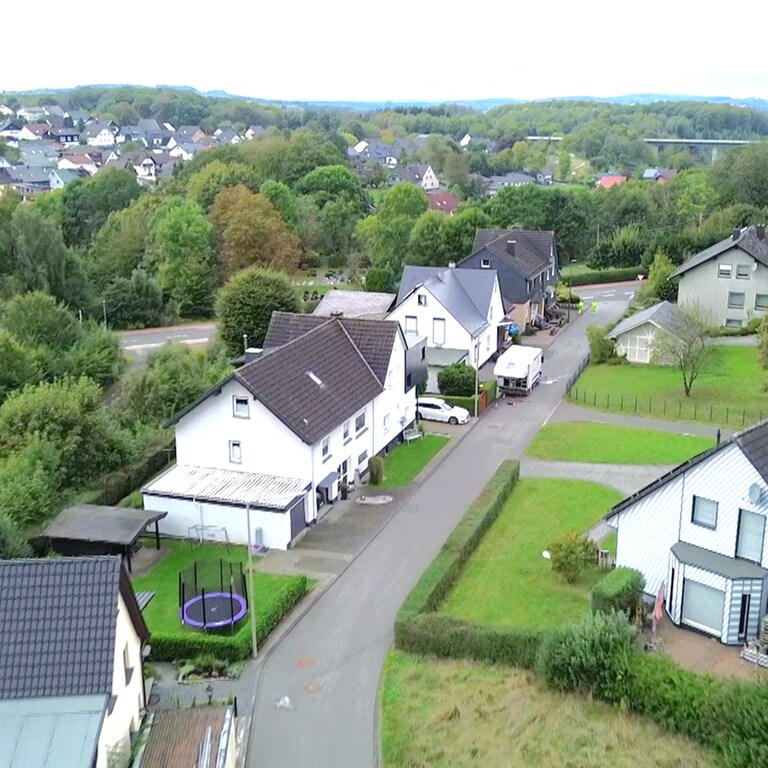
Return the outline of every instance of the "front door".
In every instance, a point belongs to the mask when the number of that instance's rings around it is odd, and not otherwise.
[[[739,642],[746,642],[748,629],[750,604],[751,600],[751,594],[743,594],[741,598],[741,603],[739,619],[739,623],[738,638]]]
[[[305,509],[305,499],[303,499],[290,509],[291,541],[293,541],[306,526]]]

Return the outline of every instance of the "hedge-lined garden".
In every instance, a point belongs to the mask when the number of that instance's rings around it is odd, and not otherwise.
[[[501,512],[519,477],[519,463],[506,460],[462,519],[400,608],[395,627],[396,648],[416,654],[502,664],[531,670],[550,687],[558,691],[585,694],[644,715],[671,731],[683,734],[715,751],[721,764],[730,768],[750,768],[768,763],[768,686],[720,679],[683,670],[666,656],[641,652],[626,614],[632,612],[643,584],[637,573],[621,569],[607,574],[597,585],[593,597],[593,613],[586,613],[579,622],[552,629],[495,626],[458,620],[436,613],[460,578],[469,559]]]

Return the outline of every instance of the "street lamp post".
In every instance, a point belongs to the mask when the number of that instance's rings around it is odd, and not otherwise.
[[[577,261],[574,259],[570,259],[569,270],[569,285],[568,304],[568,308],[567,321],[569,325],[571,317],[572,293],[572,287],[573,265]]]
[[[255,610],[254,577],[253,548],[250,509],[249,502],[246,506],[247,525],[248,531],[247,535],[248,557],[247,561],[248,573],[248,604],[250,616],[251,633],[252,641],[252,658],[257,658],[258,649],[257,644],[257,632]]]
[[[478,415],[478,401],[479,379],[479,340],[475,344],[475,385],[474,408],[474,415],[476,419]]]

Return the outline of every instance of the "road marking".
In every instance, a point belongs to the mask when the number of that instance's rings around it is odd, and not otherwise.
[[[625,292],[624,295],[627,296],[634,296],[634,292]]]
[[[582,295],[581,298],[584,299],[591,299],[595,297],[592,295]]]
[[[602,295],[604,298],[616,296],[615,292],[610,292],[612,293],[603,293]]]
[[[138,351],[157,348],[162,346],[168,342],[167,341],[160,342],[145,344],[139,344],[127,345],[122,348],[126,351]],[[189,345],[203,344],[209,342],[209,338],[208,337],[200,339],[185,339],[179,340],[181,343]]]

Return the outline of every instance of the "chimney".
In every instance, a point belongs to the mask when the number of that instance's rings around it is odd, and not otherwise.
[[[758,240],[764,240],[765,236],[765,224],[758,224],[756,227],[756,233]]]
[[[734,228],[732,233],[732,237],[733,241],[734,241],[738,240],[741,233],[741,229],[739,228]]]
[[[250,363],[260,358],[263,352],[261,348],[248,347],[245,351],[245,364]]]
[[[506,247],[507,252],[511,255],[513,256],[515,255],[515,251],[516,241],[514,240],[507,240]]]
[[[330,317],[333,318],[342,318],[343,316],[343,311],[340,311],[336,310],[338,311],[333,311],[330,313]]]
[[[453,261],[449,261],[448,266],[448,268],[453,269],[456,267],[456,263]]]

